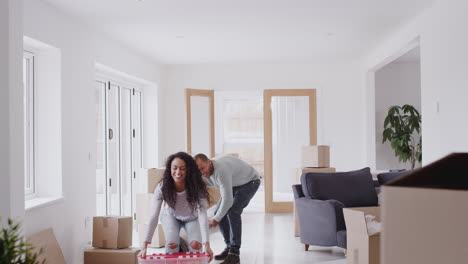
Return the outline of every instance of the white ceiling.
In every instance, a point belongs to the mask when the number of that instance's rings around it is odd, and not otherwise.
[[[136,51],[161,63],[173,64],[204,63],[268,62],[272,63],[307,62],[334,60],[341,58],[353,58],[362,55],[376,44],[383,37],[405,23],[431,5],[434,0],[43,0],[58,9],[86,23]]]

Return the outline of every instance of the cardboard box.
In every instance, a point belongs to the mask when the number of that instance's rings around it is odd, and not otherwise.
[[[325,173],[332,172],[336,172],[336,170],[337,169],[328,167],[329,168],[317,168],[306,167],[302,168],[298,168],[296,174],[296,178],[295,180],[296,184],[301,184],[300,180],[301,176],[303,173],[312,172]],[[298,218],[295,205],[295,202],[293,201],[294,204],[293,209],[294,232],[294,237],[299,237],[300,235],[299,221]]]
[[[99,216],[101,217],[93,217],[93,238],[92,245],[93,247],[109,249],[127,248],[131,246],[132,242],[132,218],[130,217],[108,216],[110,217]]]
[[[326,168],[329,167],[329,146],[321,145],[317,146],[315,145],[313,146],[303,146],[302,148],[301,163],[301,167],[317,167],[321,168],[322,167]]]
[[[127,249],[89,249],[84,251],[84,264],[137,264],[138,262],[137,257],[141,249],[135,248],[129,248]]]
[[[220,190],[219,189],[214,187],[208,186],[208,191],[210,200],[208,205],[208,209],[209,208],[217,204],[221,198]]]
[[[466,251],[468,244],[468,181],[466,176],[468,171],[468,153],[451,154],[451,155],[410,173],[387,184],[382,187],[382,264],[399,264],[420,263],[429,264],[452,263],[468,263],[468,255]]]
[[[153,196],[155,194],[149,193],[137,193],[136,196],[136,219],[135,221],[137,225],[138,230],[139,232],[139,225],[142,224],[146,223],[151,213]]]
[[[165,238],[163,229],[161,224],[157,224],[159,225],[156,227],[151,243],[147,247],[160,248],[165,246]],[[145,239],[145,237],[148,226],[148,224],[144,223],[146,224],[139,224],[138,227],[138,231],[140,245]]]
[[[299,173],[299,179],[302,174],[302,173],[315,172],[323,173],[332,172],[336,172],[336,169],[332,167],[304,167],[300,169],[301,171],[300,175]]]
[[[154,191],[156,187],[164,177],[165,168],[150,168],[152,169],[147,169],[147,192],[150,193],[154,193]]]
[[[66,264],[64,256],[59,245],[51,228],[44,230],[27,237],[27,243],[29,243],[35,247],[34,252],[39,253],[40,249],[43,248],[43,253],[39,255],[38,259],[38,263],[40,263],[44,260],[46,260],[48,264]]]
[[[362,207],[358,208],[344,208],[343,211],[346,225],[347,239],[347,249],[346,264],[380,264],[380,233],[369,235],[366,222],[365,215],[371,215],[375,216],[375,221],[380,222],[380,207]]]

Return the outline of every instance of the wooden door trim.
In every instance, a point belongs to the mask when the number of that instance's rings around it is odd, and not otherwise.
[[[316,101],[316,89],[281,89],[279,90],[264,90],[264,156],[265,196],[265,211],[268,213],[284,213],[293,211],[293,202],[273,202],[273,167],[272,138],[272,120],[271,101],[273,96],[309,96],[309,145],[317,145],[317,124]]]

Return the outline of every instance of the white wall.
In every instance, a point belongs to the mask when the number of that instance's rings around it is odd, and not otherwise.
[[[0,123],[3,124],[0,128],[0,207],[0,215],[4,221],[0,222],[0,223],[5,222],[5,218],[10,216],[10,207],[11,209],[10,200],[10,158],[9,154],[10,148],[10,133],[9,131],[10,127],[9,96],[10,92],[9,75],[10,70],[9,45],[10,36],[9,35],[9,1],[0,1],[0,58],[7,58],[0,60],[0,92],[3,96],[0,97]]]
[[[468,141],[464,139],[468,133],[468,105],[465,100],[468,96],[468,76],[467,72],[468,66],[468,53],[466,49],[468,45],[468,32],[460,28],[468,23],[466,13],[468,9],[468,2],[461,0],[438,0],[431,8],[382,42],[375,50],[370,53],[365,62],[365,72],[397,53],[410,42],[419,37],[421,52],[421,102],[423,149],[423,165],[435,160],[453,151],[468,151]],[[369,108],[373,103],[372,86],[368,86],[367,102]],[[368,115],[367,132],[372,136],[373,125]],[[440,107],[437,112],[437,103]]]
[[[22,86],[22,0],[7,0],[0,3],[0,59],[0,94],[0,124],[0,214],[3,223],[9,217],[21,220],[24,214],[24,181],[23,152],[23,143],[22,139],[23,131],[23,124],[22,120],[23,111],[21,102],[23,97]]]
[[[28,36],[58,48],[61,53],[61,80],[62,152],[63,201],[27,211],[25,219],[26,232],[30,234],[49,226],[53,227],[66,259],[67,263],[82,263],[82,248],[86,242],[90,241],[91,228],[87,219],[95,214],[95,161],[96,135],[94,95],[95,63],[98,62],[113,68],[156,84],[160,81],[160,71],[159,66],[139,55],[129,52],[127,48],[119,45],[114,41],[73,20],[40,1],[26,0],[24,4],[24,34]],[[153,130],[145,134],[149,137],[154,133],[153,141],[144,145],[149,149],[157,149],[156,120],[155,116],[148,116],[154,123]],[[155,151],[151,150],[149,155],[154,155]],[[156,90],[149,92],[156,95]]]
[[[418,60],[411,62],[393,62],[376,71],[375,78],[375,98],[376,138],[376,170],[401,169],[411,169],[411,162],[400,163],[394,154],[389,142],[382,144],[382,135],[384,122],[389,106],[409,104],[413,106],[420,112],[421,108],[420,70],[420,64]]]
[[[172,65],[167,67],[167,83],[161,95],[164,100],[162,107],[165,112],[161,120],[162,128],[162,160],[173,152],[184,150],[186,145],[185,140],[185,101],[184,88],[223,90],[224,91],[252,90],[261,91],[265,89],[302,89],[313,88],[317,89],[318,117],[318,144],[331,144],[331,166],[335,166],[339,170],[356,169],[366,166],[365,159],[365,125],[364,112],[365,106],[363,84],[360,78],[358,65],[351,62],[345,62],[334,64],[257,64],[219,65]]]

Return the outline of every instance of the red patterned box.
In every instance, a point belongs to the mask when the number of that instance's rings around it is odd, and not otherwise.
[[[209,255],[206,253],[189,253],[185,253],[159,254],[148,255],[144,258],[140,257],[137,259],[139,264],[209,264]]]

